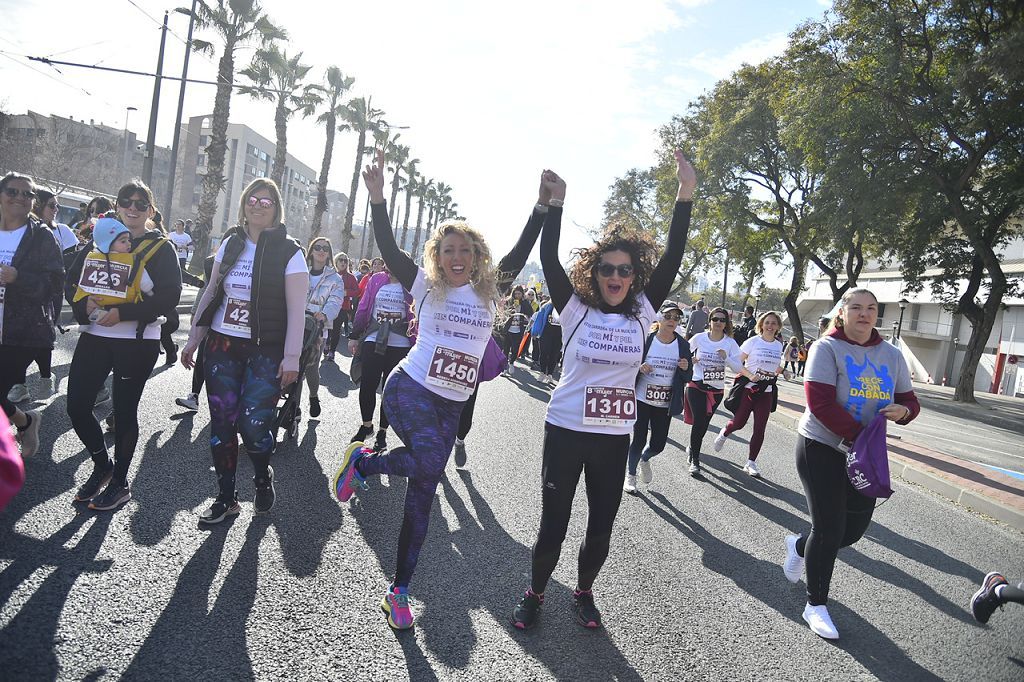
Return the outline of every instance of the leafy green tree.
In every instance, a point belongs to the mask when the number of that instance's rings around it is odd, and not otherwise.
[[[311,86],[309,94],[317,100],[317,105],[324,108],[316,121],[325,127],[326,134],[325,148],[317,185],[317,197],[314,210],[311,232],[311,237],[316,237],[321,233],[323,216],[327,209],[327,184],[333,156],[334,141],[339,119],[343,115],[345,105],[341,102],[354,83],[354,78],[345,76],[337,66],[330,66],[326,71],[325,84]],[[349,196],[349,203],[354,202],[354,197]]]

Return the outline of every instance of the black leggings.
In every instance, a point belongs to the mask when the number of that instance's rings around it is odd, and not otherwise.
[[[52,357],[53,349],[48,347],[42,347],[29,349],[33,352],[32,358],[35,362],[39,370],[40,377],[45,379],[51,377],[52,367]],[[17,384],[23,384],[27,383],[27,378],[28,368],[31,364],[31,361],[22,371],[20,375],[20,380],[15,382]]]
[[[176,349],[172,335],[180,328],[180,319],[176,311],[169,315],[167,320],[161,327],[161,335],[160,342],[166,354],[171,355],[176,354]]]
[[[344,310],[340,311],[331,328],[327,341],[327,345],[324,349],[325,352],[335,352],[343,335],[347,336],[350,330],[349,319],[349,311]]]
[[[666,445],[671,419],[668,408],[652,406],[638,399],[636,403],[637,409],[632,441],[630,445],[627,470],[630,475],[636,475],[637,466],[641,459],[648,461],[663,451]],[[644,448],[650,432],[650,444],[645,452]]]
[[[360,350],[360,355],[363,365],[359,393],[359,402],[363,423],[372,422],[377,400],[377,391],[382,379],[386,379],[397,365],[409,352],[410,348],[394,347],[388,346],[384,355],[378,354],[374,350],[376,345],[374,341],[363,341]],[[379,429],[387,429],[390,423],[382,407],[380,414]]]
[[[540,371],[544,374],[550,375],[554,373],[560,359],[562,340],[562,330],[560,326],[548,324],[544,329],[543,335],[540,338]]]
[[[205,369],[206,343],[204,342],[199,344],[196,354],[192,374],[192,388],[191,393],[198,395],[202,389],[205,381]]]
[[[622,497],[629,436],[586,433],[574,431],[546,423],[542,464],[542,509],[539,533],[533,549],[531,590],[542,595],[557,564],[571,515],[573,500],[581,473],[585,472],[585,483],[588,506],[587,530],[578,557],[578,590],[590,590],[609,552],[612,529]]]
[[[806,570],[808,603],[815,606],[826,604],[834,566],[839,549],[854,544],[862,537],[870,523],[876,501],[857,492],[849,481],[843,454],[829,446],[803,436],[797,436],[796,465],[805,493],[811,518],[811,532],[802,534],[797,543],[797,552],[806,559]]]
[[[710,393],[688,386],[685,390],[685,399],[688,404],[693,420],[690,433],[689,460],[698,464],[703,440],[706,434],[715,410],[723,400],[723,392]],[[713,407],[709,410],[708,399],[711,395]]]
[[[15,385],[24,382],[27,369],[39,351],[44,349],[22,346],[0,345],[0,405],[5,415],[9,418],[13,416],[17,410],[16,406],[8,400],[7,396],[11,388]]]
[[[460,416],[460,420],[457,433],[457,439],[461,441],[467,437],[473,425],[473,419],[480,383],[478,382],[476,387],[470,397],[465,403]]]
[[[113,371],[112,393],[115,437],[115,461],[113,479],[121,484],[125,484],[139,436],[138,409],[143,391],[159,354],[159,342],[155,340],[121,339],[101,337],[84,332],[80,337],[70,366],[67,391],[67,411],[74,429],[96,464],[108,459],[102,428],[93,413],[96,397],[109,374]]]
[[[521,343],[524,335],[523,332],[514,333],[512,332],[506,332],[504,342],[504,346],[503,350],[511,366],[518,357],[519,349]]]

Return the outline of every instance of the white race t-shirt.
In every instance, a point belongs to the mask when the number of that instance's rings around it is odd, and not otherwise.
[[[712,341],[709,336],[709,332],[703,332],[694,336],[690,341],[690,345],[694,360],[693,381],[700,382],[717,389],[724,389],[724,385],[727,365],[733,368],[739,368],[742,364],[739,359],[740,353],[739,347],[731,336],[727,335],[717,342]],[[724,350],[727,356],[727,360],[720,357],[718,350]]]
[[[417,343],[398,366],[414,380],[433,393],[450,400],[464,402],[472,395],[479,377],[480,363],[492,331],[495,307],[493,303],[480,297],[470,284],[448,289],[446,298],[440,301],[427,293],[432,286],[420,268],[411,292],[418,317]]]
[[[645,295],[640,296],[640,318],[616,313],[606,313],[588,307],[574,293],[560,315],[563,332],[563,372],[548,405],[546,421],[553,425],[581,432],[621,435],[630,433],[636,418],[635,391],[638,371],[642,360],[644,342],[656,313]]]
[[[66,225],[58,222],[55,227],[51,229],[52,234],[57,242],[59,247],[62,252],[71,248],[77,248],[80,242],[71,229]]]
[[[782,342],[777,340],[766,341],[760,336],[753,336],[746,340],[740,348],[741,353],[748,355],[745,364],[746,368],[757,375],[757,380],[764,380],[775,376],[778,369],[782,363],[782,357],[784,346]],[[769,386],[769,391],[773,388]]]
[[[108,338],[137,339],[138,321],[123,321],[108,327],[104,326],[92,321],[84,331],[92,335]],[[162,323],[159,319],[145,326],[142,338],[150,340],[160,340]],[[154,287],[153,280],[144,268],[140,280],[140,289],[145,297],[153,294]]]
[[[645,361],[654,369],[650,374],[640,374],[637,383],[637,399],[651,406],[665,408],[669,406],[673,381],[680,357],[678,342],[674,339],[667,344],[662,342],[655,335]]]
[[[389,283],[380,287],[376,293],[371,316],[373,320],[380,320],[387,317],[400,320],[406,318],[407,306],[405,299],[405,291],[400,283]],[[406,348],[413,344],[408,337],[398,333],[390,332],[387,346],[393,347]],[[375,342],[377,338],[377,329],[363,339],[367,342]]]
[[[10,265],[23,237],[27,234],[28,225],[27,224],[15,230],[11,231],[6,231],[0,230],[0,265]],[[3,327],[4,305],[6,294],[6,286],[0,284],[0,341],[2,341]]]
[[[187,258],[189,251],[193,245],[193,241],[192,237],[185,233],[178,234],[177,232],[171,232],[168,236],[168,238],[174,245],[179,260]]]
[[[251,312],[250,307],[252,284],[253,263],[256,251],[256,243],[247,238],[244,248],[231,270],[224,279],[224,298],[214,316],[211,326],[213,330],[225,335],[247,339],[251,339]],[[286,265],[285,275],[309,272],[301,250],[297,250]],[[215,256],[215,263],[222,263],[227,240],[220,245]],[[233,235],[230,239],[238,239],[237,235]]]

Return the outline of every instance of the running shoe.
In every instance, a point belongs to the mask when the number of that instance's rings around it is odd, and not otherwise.
[[[744,471],[752,477],[756,478],[760,478],[761,474],[757,466],[755,461],[749,459],[744,466]]]
[[[715,452],[719,452],[722,450],[727,439],[725,429],[722,429],[716,437],[713,442],[713,448]]]
[[[173,346],[173,350],[168,349],[166,354],[165,365],[170,366],[175,364],[177,360],[177,352],[179,348],[178,344],[174,342]]]
[[[131,499],[131,493],[127,484],[116,481],[111,481],[103,492],[92,500],[88,505],[89,509],[100,511],[109,511],[117,509]]]
[[[12,403],[18,403],[29,400],[31,397],[29,390],[25,384],[15,384],[9,391],[7,398]]]
[[[256,513],[267,513],[273,508],[276,498],[276,491],[274,485],[274,472],[273,467],[268,465],[266,476],[260,477],[254,477],[255,490],[254,507]]]
[[[804,571],[804,557],[800,556],[797,550],[797,543],[800,536],[796,535],[789,535],[785,537],[786,555],[783,566],[785,577],[792,583],[797,583],[803,575]]]
[[[693,477],[699,476],[700,472],[700,468],[698,463],[690,461],[688,469],[689,474]]]
[[[175,401],[176,405],[192,411],[198,411],[198,394],[194,393],[190,393],[184,398],[176,398]]]
[[[332,481],[332,489],[338,500],[344,502],[349,500],[357,488],[366,489],[365,478],[356,471],[355,463],[370,452],[362,442],[354,442],[349,445],[344,454],[342,462]]]
[[[653,465],[649,460],[641,459],[638,466],[639,481],[648,486],[653,480]]]
[[[101,463],[95,463],[93,472],[84,484],[79,488],[75,497],[75,502],[83,502],[88,501],[95,497],[104,486],[108,484],[112,476],[113,464],[108,458]]]
[[[379,429],[376,434],[373,449],[377,453],[383,452],[387,450],[386,431],[385,429]]]
[[[637,480],[637,476],[628,474],[627,473],[623,487],[624,492],[631,494],[635,494],[637,490],[636,484]]]
[[[456,440],[454,448],[454,458],[456,467],[461,468],[465,467],[467,463],[467,453],[464,441]]]
[[[990,572],[985,577],[979,590],[973,595],[970,605],[971,611],[975,619],[980,623],[987,623],[997,607],[1001,608],[1003,603],[996,594],[996,588],[1001,585],[1007,585],[1008,583],[1004,576],[996,572]]]
[[[362,424],[357,432],[350,441],[349,443],[364,442],[369,435],[373,433],[373,428],[372,424],[368,426]]]
[[[387,621],[392,628],[398,630],[405,630],[414,626],[414,617],[409,604],[409,598],[407,588],[391,586],[388,590],[381,602],[381,609],[387,616]]]
[[[217,497],[210,506],[199,515],[199,522],[203,524],[211,525],[220,523],[230,516],[238,515],[241,510],[240,504],[236,498],[225,498]]]
[[[574,590],[574,611],[577,622],[583,626],[592,629],[601,627],[601,615],[594,602],[592,590]]]
[[[813,632],[824,639],[835,640],[839,639],[839,634],[831,619],[826,606],[822,605],[814,606],[807,604],[803,612],[803,618]]]
[[[39,433],[41,422],[41,413],[36,410],[30,410],[25,413],[30,422],[24,429],[16,429],[16,440],[20,445],[21,453],[22,457],[31,457],[38,451],[39,445]]]
[[[321,413],[321,407],[319,399],[317,396],[310,396],[309,401],[309,414],[310,418],[318,418]]]
[[[524,630],[530,629],[537,624],[544,601],[544,594],[539,595],[528,589],[515,608],[512,617],[512,623],[517,629]]]

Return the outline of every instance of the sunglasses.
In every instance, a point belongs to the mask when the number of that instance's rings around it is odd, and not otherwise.
[[[47,209],[56,209],[58,205],[57,204],[56,202],[50,202],[45,205]]]
[[[17,198],[19,195],[25,198],[34,198],[37,194],[31,190],[20,190],[10,187],[8,188],[4,188],[4,194],[10,198]]]
[[[728,321],[727,318],[717,317],[714,317],[710,318],[712,322],[726,323]]]
[[[617,272],[620,277],[627,278],[634,274],[634,267],[630,264],[625,264],[615,265],[603,262],[596,265],[596,270],[599,276],[606,278],[612,277]]]
[[[150,201],[143,199],[135,199],[137,200],[118,198],[117,203],[120,208],[128,209],[134,205],[134,208],[139,211],[143,211],[148,210],[151,206]]]
[[[312,251],[330,252],[330,247],[322,244],[317,245],[312,247]]]
[[[674,321],[678,321],[681,319],[681,315],[677,313],[663,313],[663,319],[668,320]]]
[[[253,208],[257,206],[266,209],[276,206],[276,202],[273,198],[265,197],[259,198],[252,196],[247,199],[247,206]]]

